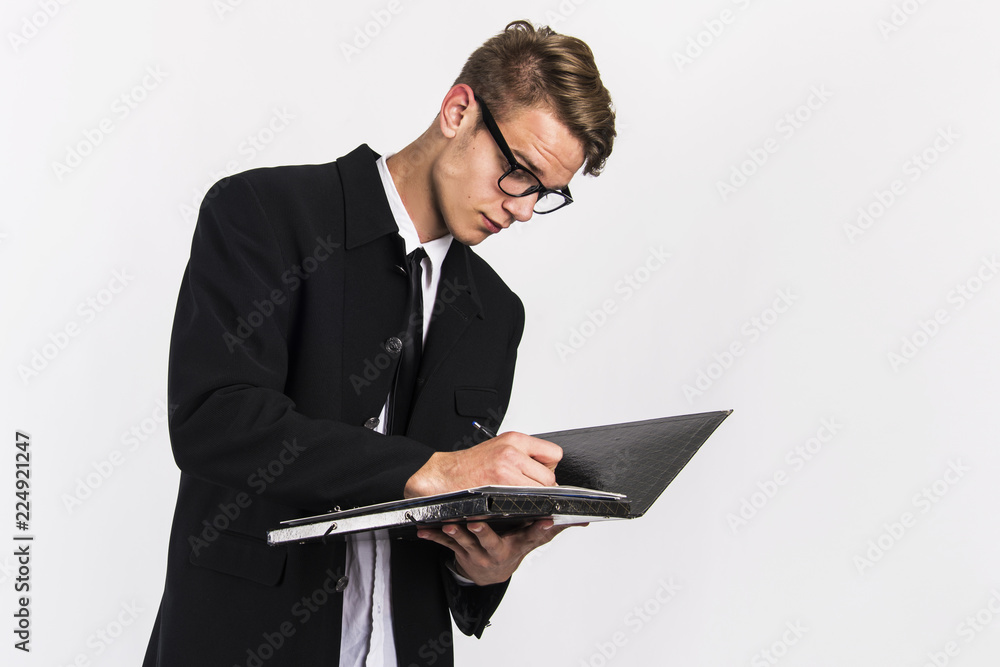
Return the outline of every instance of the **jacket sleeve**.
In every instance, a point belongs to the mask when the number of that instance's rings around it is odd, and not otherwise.
[[[441,559],[442,576],[449,605],[457,627],[464,634],[480,638],[503,598],[511,579],[489,586],[461,585],[446,564],[455,558],[453,552],[447,551]],[[515,294],[516,320],[507,354],[507,362],[499,392],[504,401],[501,411],[501,416],[506,412],[512,388],[517,349],[523,333],[524,319],[523,304]]]
[[[487,586],[466,585],[460,584],[447,566],[447,561],[453,559],[453,555],[441,560],[442,577],[452,615],[459,630],[466,635],[481,637],[491,617],[499,606],[511,580]]]
[[[327,512],[335,505],[364,505],[403,497],[403,488],[409,477],[427,461],[435,450],[408,437],[381,435],[363,427],[304,415],[284,392],[287,377],[294,294],[262,314],[256,302],[277,290],[295,258],[283,257],[281,240],[261,206],[250,180],[236,175],[217,184],[202,205],[194,235],[190,259],[182,281],[171,338],[168,379],[169,429],[175,461],[182,471],[208,482],[250,492],[291,507]],[[254,331],[244,339],[233,334],[239,317]]]

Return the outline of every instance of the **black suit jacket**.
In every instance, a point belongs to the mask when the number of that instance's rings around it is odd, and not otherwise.
[[[385,436],[370,430],[385,401],[398,360],[396,339],[405,331],[406,276],[399,270],[404,250],[375,165],[377,156],[365,145],[333,163],[252,170],[220,181],[207,195],[201,209],[174,319],[168,377],[169,429],[174,457],[182,473],[169,547],[166,583],[144,665],[265,665],[269,667],[338,664],[343,589],[344,543],[268,547],[265,533],[284,519],[402,498],[405,482],[436,450],[455,450],[479,442],[472,420],[498,425],[507,406],[524,314],[522,304],[490,267],[467,247],[454,241],[445,259],[434,312],[424,348],[411,421],[406,435]],[[391,553],[392,612],[399,664],[452,664],[450,608],[461,631],[480,636],[507,586],[459,587],[443,567],[451,552],[431,542],[395,541]]]

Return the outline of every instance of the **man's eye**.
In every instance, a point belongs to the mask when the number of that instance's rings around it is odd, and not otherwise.
[[[519,185],[528,186],[534,184],[532,177],[522,170],[518,169],[509,174],[508,178],[511,182]]]

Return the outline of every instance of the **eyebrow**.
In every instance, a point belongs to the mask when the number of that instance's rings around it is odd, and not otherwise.
[[[518,150],[511,148],[511,150],[515,157],[534,174],[541,180],[541,176],[542,170],[523,154],[523,153]],[[556,187],[546,186],[556,190],[563,190],[568,186],[564,184]]]
[[[525,155],[519,151],[514,149],[511,149],[516,158],[525,166],[529,168],[531,171],[537,175],[541,173],[541,170],[529,159]]]

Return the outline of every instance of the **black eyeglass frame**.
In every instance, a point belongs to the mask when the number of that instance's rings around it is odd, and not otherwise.
[[[508,168],[498,180],[498,186],[507,196],[520,197],[537,195],[539,200],[549,194],[555,194],[563,197],[563,202],[553,208],[541,211],[533,209],[535,214],[548,214],[558,210],[574,202],[568,187],[560,189],[550,189],[543,185],[538,177],[529,169],[518,162],[502,134],[485,102],[473,93],[473,97],[479,105],[484,123],[508,163]],[[508,192],[502,185],[502,181],[516,171],[523,171],[534,179],[536,185],[530,186],[526,191],[519,193]]]

